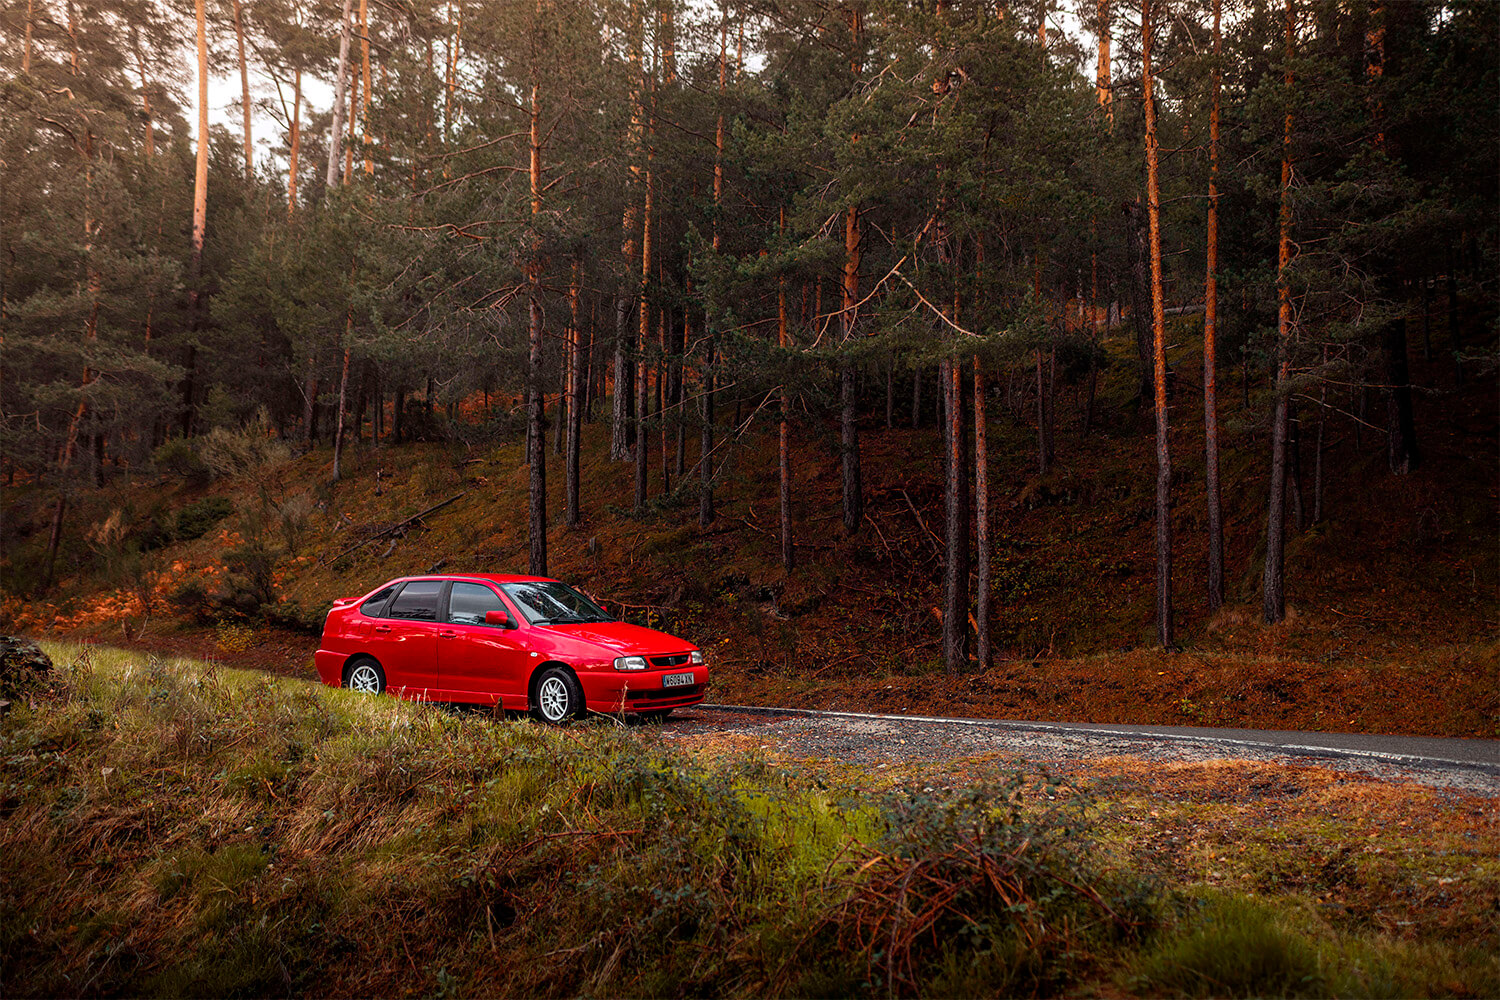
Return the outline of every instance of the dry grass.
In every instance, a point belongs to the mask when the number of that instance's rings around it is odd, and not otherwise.
[[[1493,814],[1479,803],[1361,785],[1309,769],[1287,772],[1217,765],[1134,772],[1118,761],[1067,780],[1003,775],[981,760],[959,782],[931,783],[913,769],[894,786],[844,768],[839,774],[774,769],[761,754],[722,744],[709,753],[665,750],[649,728],[582,727],[560,732],[204,666],[94,648],[52,647],[67,677],[65,692],[14,708],[0,723],[0,984],[6,995],[149,993],[379,995],[502,993],[521,995],[1159,993],[1181,968],[1208,975],[1215,923],[1200,898],[1259,899],[1263,963],[1235,972],[1263,993],[1311,954],[1323,993],[1481,994],[1500,986],[1493,909],[1497,839]]]

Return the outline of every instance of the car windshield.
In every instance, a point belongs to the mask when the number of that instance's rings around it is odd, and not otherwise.
[[[614,620],[582,594],[567,585],[554,581],[504,584],[502,589],[514,601],[533,624],[569,624],[603,622]]]

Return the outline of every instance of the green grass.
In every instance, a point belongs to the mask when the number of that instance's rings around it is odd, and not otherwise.
[[[1149,995],[1408,994],[1481,991],[1496,984],[1493,958],[1439,940],[1394,940],[1363,925],[1333,929],[1294,897],[1217,897],[1199,907],[1193,887],[1142,874],[1107,823],[1108,806],[1069,784],[998,772],[953,792],[777,769],[753,755],[695,759],[665,748],[652,731],[599,724],[553,730],[204,665],[95,648],[49,645],[63,680],[57,692],[17,703],[0,725],[0,992],[10,995],[150,993],[164,995],[943,995],[1075,993],[1125,988]]]

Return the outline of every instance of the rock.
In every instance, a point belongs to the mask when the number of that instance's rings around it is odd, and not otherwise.
[[[19,699],[27,693],[45,689],[53,678],[54,670],[52,662],[45,652],[33,641],[18,637],[0,636],[0,699]]]

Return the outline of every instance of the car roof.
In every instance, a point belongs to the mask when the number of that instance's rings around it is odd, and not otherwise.
[[[478,580],[497,584],[543,582],[559,582],[552,578],[526,575],[482,573],[427,573],[401,577],[388,581],[387,585],[415,580]]]

